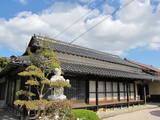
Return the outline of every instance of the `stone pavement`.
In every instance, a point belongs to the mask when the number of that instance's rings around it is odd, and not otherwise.
[[[0,120],[18,120],[15,116],[14,117],[12,113],[7,110],[9,109],[0,109]]]
[[[107,109],[104,111],[98,111],[97,113],[101,120],[105,119],[103,120],[110,120],[105,118],[108,118],[116,116],[121,115],[128,113],[131,113],[137,111],[138,112],[142,110],[149,109],[153,109],[157,108],[160,109],[160,104],[148,104],[146,105],[140,105],[127,108],[128,107],[123,108],[119,109],[121,108],[111,109]],[[130,119],[125,119],[128,120]],[[140,119],[135,119],[138,120]],[[160,120],[160,118],[158,119]]]
[[[104,119],[101,120],[160,120],[160,108],[155,108],[153,109],[147,109],[134,112],[130,113],[126,113],[121,115],[118,115],[114,117],[111,117]]]

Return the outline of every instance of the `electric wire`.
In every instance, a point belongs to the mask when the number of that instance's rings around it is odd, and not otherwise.
[[[68,43],[71,44],[74,42],[87,33],[91,30],[93,29],[103,22],[110,17],[108,16],[106,17],[97,23],[93,26],[88,29],[84,32],[82,33],[78,36],[72,40],[70,40],[72,41]],[[134,1],[136,0],[131,0],[131,1],[120,7],[116,9],[115,9],[113,13],[111,13],[111,16],[115,15],[117,12],[118,11],[122,9],[123,9],[128,6]]]
[[[91,9],[88,11],[88,12],[77,19],[71,24],[66,27],[59,33],[53,38],[56,38],[60,36],[60,35],[64,33],[77,23],[83,18],[87,16],[94,11],[92,10],[96,8],[95,7]],[[88,6],[92,4],[92,2],[91,4],[92,0],[85,6]],[[105,2],[107,0],[103,0],[103,2],[101,4]]]

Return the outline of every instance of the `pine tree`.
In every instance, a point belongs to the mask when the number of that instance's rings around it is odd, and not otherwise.
[[[26,99],[22,100],[17,100],[13,103],[21,107],[25,107],[28,111],[28,116],[30,116],[30,112],[33,111],[38,111],[36,115],[34,116],[37,118],[39,116],[46,114],[46,110],[50,109],[54,105],[55,105],[53,101],[49,101],[45,99],[46,96],[49,91],[56,87],[71,87],[71,86],[68,82],[64,81],[59,81],[51,82],[48,77],[50,75],[48,74],[53,74],[54,69],[57,68],[61,69],[60,64],[60,63],[56,57],[56,54],[51,50],[47,48],[44,48],[37,50],[36,53],[31,53],[30,50],[28,50],[30,54],[30,58],[32,62],[32,65],[27,67],[24,71],[19,73],[18,75],[22,77],[26,77],[29,78],[25,83],[25,84],[27,87],[27,89],[18,91],[16,93],[17,96],[22,96],[22,95],[26,97]],[[33,89],[37,91],[35,91],[33,93]]]
[[[5,68],[8,63],[8,61],[6,57],[0,57],[0,72]]]

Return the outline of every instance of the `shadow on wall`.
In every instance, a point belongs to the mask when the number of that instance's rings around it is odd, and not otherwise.
[[[160,117],[160,110],[154,110],[156,111],[151,111],[150,114],[156,116]]]

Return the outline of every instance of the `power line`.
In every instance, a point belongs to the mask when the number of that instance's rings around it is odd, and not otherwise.
[[[86,31],[82,33],[78,36],[72,40],[70,40],[72,41],[68,43],[71,44],[77,40],[82,36],[84,35],[97,26],[103,22],[107,19],[108,19],[109,16],[106,17],[100,21],[90,28],[86,30]],[[114,10],[115,11],[111,14],[112,16],[116,14],[115,13],[121,9],[122,9],[126,7],[132,3],[132,2],[136,0],[131,0],[131,1],[120,7]]]
[[[88,12],[77,19],[71,24],[65,28],[59,33],[54,37],[56,38],[65,32],[69,29],[74,25],[80,21],[80,20],[88,15],[92,12],[94,11],[92,10],[96,8],[93,8],[88,11]],[[91,4],[92,0],[87,4],[87,6]],[[101,4],[106,1],[107,0],[103,0],[103,2]]]

